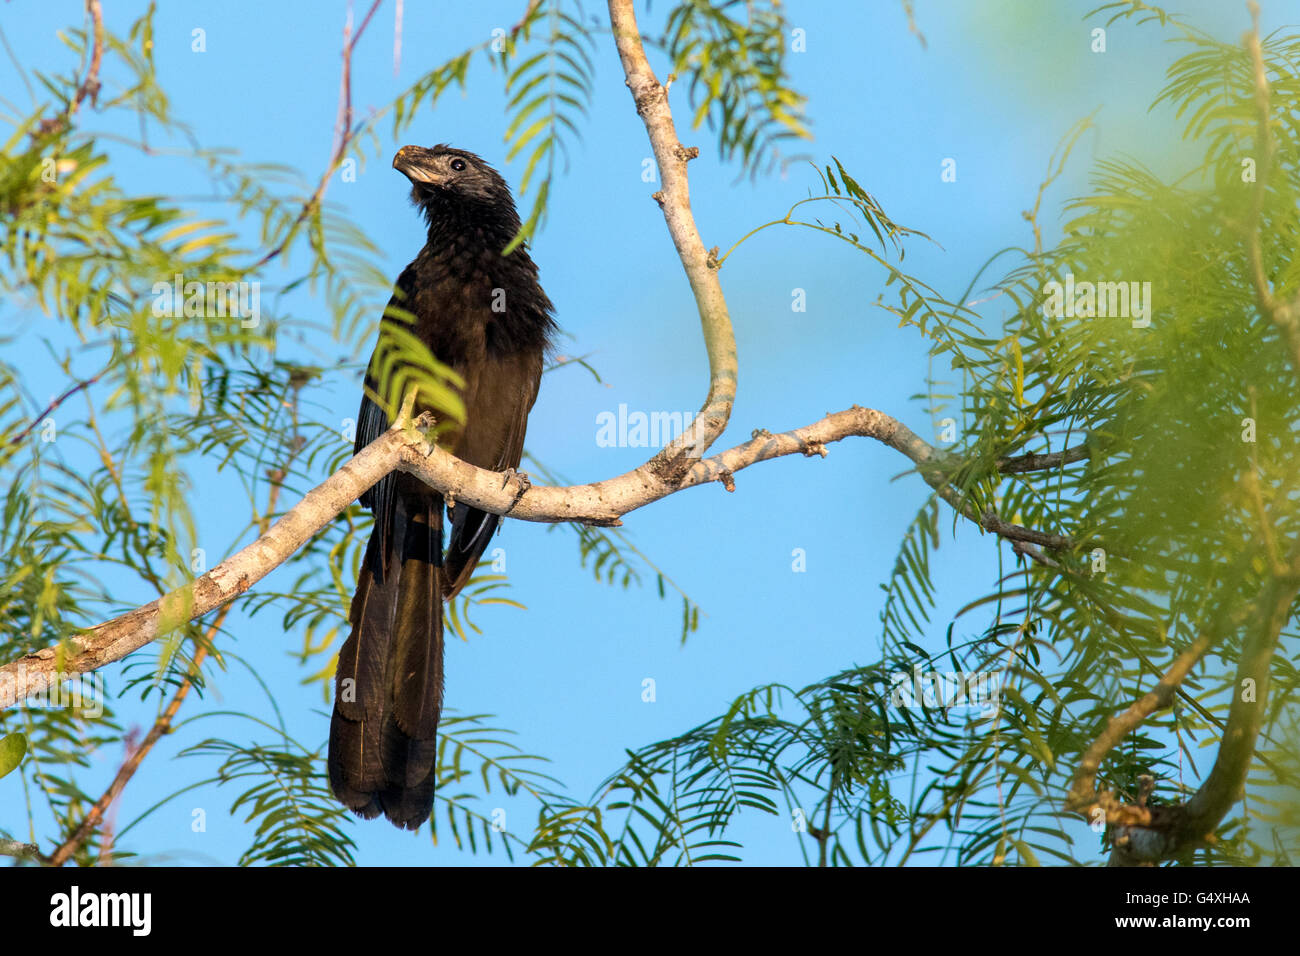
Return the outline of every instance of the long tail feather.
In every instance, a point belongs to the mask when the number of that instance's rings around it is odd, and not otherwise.
[[[352,630],[339,655],[328,761],[331,786],[342,803],[367,819],[382,813],[395,825],[414,830],[429,818],[434,797],[437,746],[436,735],[443,694],[443,650],[441,585],[442,499],[424,489],[405,489],[395,495],[388,525],[379,513],[351,609]]]

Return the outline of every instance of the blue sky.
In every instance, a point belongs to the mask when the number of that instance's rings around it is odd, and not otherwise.
[[[461,713],[493,714],[574,793],[585,794],[621,763],[625,750],[671,736],[722,713],[736,694],[774,680],[798,687],[879,656],[881,590],[895,559],[899,538],[925,496],[900,455],[872,442],[850,441],[833,446],[827,460],[787,458],[744,471],[730,496],[716,484],[675,495],[625,519],[632,539],[702,607],[700,629],[680,645],[680,605],[645,588],[625,591],[593,582],[568,531],[509,521],[501,538],[514,597],[528,608],[480,610],[481,636],[447,645],[447,706]],[[790,55],[795,86],[806,94],[814,139],[801,147],[822,165],[835,155],[895,220],[934,237],[908,245],[906,269],[950,296],[958,296],[984,261],[1006,246],[1033,242],[1025,219],[1057,143],[1077,120],[1098,111],[1070,166],[1046,195],[1042,218],[1051,242],[1066,198],[1083,191],[1091,159],[1127,153],[1160,170],[1180,169],[1177,128],[1167,110],[1147,113],[1176,49],[1157,27],[1118,23],[1108,30],[1105,54],[1090,51],[1093,2],[916,2],[925,49],[910,32],[900,3],[789,1],[790,24],[805,31],[806,52]],[[594,104],[532,251],[572,353],[589,355],[604,384],[573,367],[548,375],[529,422],[528,451],[577,482],[628,471],[647,457],[646,449],[600,447],[596,417],[619,409],[678,411],[699,407],[708,370],[692,299],[642,167],[650,151],[607,36],[600,35]],[[884,409],[929,439],[935,431],[915,393],[924,391],[925,343],[874,304],[885,277],[861,255],[824,237],[774,227],[746,243],[720,272],[737,335],[741,376],[731,427],[717,447],[736,445],[758,427],[784,431],[855,403]],[[160,82],[203,145],[233,147],[244,160],[286,164],[313,183],[329,158],[337,106],[344,2],[235,3],[160,6],[155,41]],[[392,277],[418,252],[424,234],[390,158],[401,144],[445,142],[479,152],[517,184],[522,166],[504,163],[501,76],[477,60],[465,95],[453,90],[398,140],[387,124],[356,182],[333,181],[327,199],[379,244]],[[352,99],[360,117],[382,107],[424,71],[517,20],[524,3],[407,1],[399,73],[393,74],[393,4],[385,2],[357,48]],[[683,142],[702,151],[690,168],[694,212],[706,245],[726,248],[756,224],[779,217],[816,182],[805,166],[751,181],[720,161],[708,129],[689,130],[685,88],[671,96]],[[134,830],[128,847],[183,863],[234,863],[249,829],[226,814],[236,792],[228,788],[187,793]],[[268,613],[230,623],[240,652],[258,667],[297,739],[314,746],[327,737],[327,709],[290,655],[302,644]],[[5,4],[0,25],[25,66],[66,73],[76,62],[54,33],[80,21],[80,4]],[[204,768],[194,759],[172,760],[180,749],[217,733],[256,739],[250,724],[217,720],[164,740],[126,792],[117,818],[128,820]],[[940,610],[929,642],[939,647],[949,615],[996,575],[995,544],[964,527],[939,552]],[[354,827],[361,864],[494,864],[505,858],[471,856],[375,822]],[[228,515],[247,506],[230,475],[210,474],[194,490],[201,535],[217,553],[231,546]],[[116,174],[127,188],[181,196],[203,191],[193,172],[114,147]],[[747,862],[782,865],[801,861],[787,818],[750,815],[737,828]],[[66,343],[52,324],[19,301],[0,302],[0,332],[15,333],[39,370],[41,335]],[[269,718],[265,698],[244,674],[219,676],[207,700],[182,712],[250,708]],[[1207,32],[1234,39],[1249,25],[1244,4],[1204,1],[1174,6]],[[30,103],[9,59],[0,57],[0,94],[26,109]],[[333,418],[355,415],[358,382],[338,375]],[[107,23],[123,33],[144,3],[106,0]],[[87,789],[97,791],[121,762],[121,753],[100,753]],[[1296,19],[1300,3],[1265,3],[1265,29]],[[86,127],[133,135],[133,123],[86,112]],[[288,304],[299,318],[324,321],[324,304],[305,295]],[[648,31],[669,5],[637,8]],[[190,831],[192,808],[207,809],[207,833]],[[190,51],[194,28],[206,30],[206,54]],[[17,797],[13,779],[0,783],[0,807]],[[941,181],[941,163],[956,160],[956,182]],[[641,700],[646,677],[657,682],[656,702]],[[791,570],[795,548],[806,552],[806,572]],[[805,291],[806,312],[790,309],[796,288]],[[147,726],[149,713],[127,709],[127,719]]]

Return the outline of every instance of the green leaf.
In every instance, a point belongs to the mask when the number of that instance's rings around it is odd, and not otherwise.
[[[27,751],[27,739],[22,733],[12,733],[0,739],[0,779],[18,767]]]

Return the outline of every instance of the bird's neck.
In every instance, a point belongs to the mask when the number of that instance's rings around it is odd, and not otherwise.
[[[462,246],[473,245],[488,251],[499,252],[514,238],[520,227],[520,222],[514,210],[474,204],[444,202],[424,208],[428,227],[427,240],[429,245],[436,248],[452,243]]]

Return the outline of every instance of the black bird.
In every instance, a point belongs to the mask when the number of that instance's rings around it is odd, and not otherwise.
[[[328,759],[330,783],[339,801],[366,819],[383,813],[394,825],[414,830],[429,818],[434,797],[437,729],[443,697],[443,601],[453,598],[468,581],[500,518],[457,503],[452,507],[449,545],[443,555],[443,496],[414,477],[399,472],[387,476],[360,498],[375,519],[349,616],[353,628],[339,655]],[[370,362],[358,418],[355,448],[358,452],[392,425],[389,416],[369,395],[388,395],[379,375],[386,323],[401,323],[464,380],[465,425],[443,433],[438,443],[461,459],[496,472],[512,469],[520,463],[528,414],[537,396],[544,358],[554,333],[553,306],[538,282],[538,269],[522,244],[505,256],[501,253],[520,229],[520,220],[506,181],[476,154],[442,145],[431,147],[403,146],[392,162],[412,182],[412,200],[428,221],[427,243],[402,273],[380,329],[380,344]],[[391,314],[391,308],[410,314],[413,320]],[[417,400],[417,413],[429,406]]]

